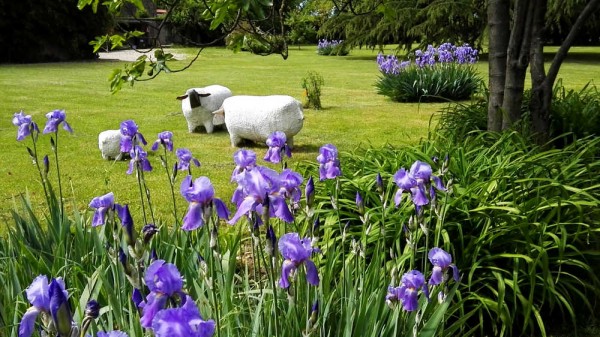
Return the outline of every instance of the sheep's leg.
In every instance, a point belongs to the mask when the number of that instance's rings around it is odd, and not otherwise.
[[[188,131],[189,133],[193,133],[195,131],[196,125],[195,125],[192,123],[188,121],[187,123],[188,125]]]
[[[236,147],[241,143],[242,139],[242,138],[234,134],[230,134],[231,145],[232,147]]]
[[[207,133],[209,134],[212,133],[214,128],[213,125],[212,121],[207,121],[209,122],[204,123],[205,128]]]
[[[289,137],[286,142],[287,142],[288,147],[292,149],[293,149],[293,137]]]

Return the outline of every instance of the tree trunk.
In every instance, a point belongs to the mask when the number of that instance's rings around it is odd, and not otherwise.
[[[518,121],[521,117],[521,109],[526,73],[529,62],[529,54],[531,43],[531,37],[536,0],[517,0],[515,4],[513,22],[509,43],[507,57],[507,63],[504,98],[502,108],[505,113],[503,120],[502,127],[504,129],[510,128],[514,122]]]
[[[547,142],[550,138],[550,112],[552,97],[553,86],[556,80],[560,67],[565,59],[570,48],[578,32],[583,24],[592,14],[600,9],[600,0],[590,0],[579,15],[555,56],[550,66],[547,76],[543,74],[543,56],[542,51],[543,47],[541,37],[539,41],[540,46],[534,47],[535,53],[541,56],[532,57],[532,95],[530,107],[532,118],[532,127],[536,137],[536,141],[540,144]],[[548,0],[544,0],[544,13]],[[545,14],[538,14],[542,16]],[[544,23],[542,22],[542,28]]]
[[[545,71],[543,50],[544,44],[543,40],[544,24],[544,16],[547,9],[547,0],[538,0],[538,5],[535,11],[533,24],[532,37],[530,60],[530,69],[532,84],[531,98],[529,107],[532,117],[532,127],[535,131],[536,143],[545,143],[548,138],[549,128],[549,120],[545,121],[542,117],[542,112],[545,108],[546,103],[545,101],[546,93],[550,93],[550,98],[552,95],[552,86],[548,87],[547,78]]]
[[[508,45],[510,32],[510,0],[490,0],[487,9],[489,36],[489,50],[488,54],[489,68],[489,80],[488,84],[489,90],[489,96],[487,126],[488,131],[500,131],[502,127],[502,107],[504,96],[504,91]]]

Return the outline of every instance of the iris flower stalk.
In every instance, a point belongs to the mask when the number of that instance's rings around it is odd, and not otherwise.
[[[17,142],[24,139],[29,135],[32,141],[33,150],[27,147],[28,152],[32,159],[38,171],[44,192],[45,198],[48,205],[50,208],[50,201],[46,184],[48,183],[47,178],[47,174],[43,174],[44,171],[41,168],[39,164],[37,148],[37,140],[40,132],[37,124],[32,121],[31,115],[24,115],[23,111],[14,114],[12,121],[14,125],[18,127]]]
[[[163,154],[161,157],[161,161],[164,167],[169,183],[171,193],[173,208],[173,214],[175,221],[176,225],[179,225],[179,220],[177,214],[177,209],[176,204],[174,183],[177,173],[177,166],[174,166],[172,172],[170,172],[170,168],[168,160],[167,151],[173,152],[173,143],[172,138],[173,134],[169,131],[165,131],[158,134],[158,139],[154,142],[152,146],[152,150],[154,151],[158,150],[159,145],[161,145],[163,149]]]
[[[58,127],[61,123],[63,125],[63,129],[71,133],[74,133],[70,126],[66,121],[66,114],[64,110],[55,110],[46,114],[47,122],[43,131],[44,134],[54,132],[54,138],[51,137],[51,142],[52,148],[55,158],[58,181],[59,192],[60,212],[60,217],[62,221],[64,213],[63,195],[62,190],[61,178],[58,155]]]
[[[144,171],[151,171],[152,169],[148,160],[147,159],[147,154],[140,145],[135,145],[130,152],[132,157],[128,173],[131,173],[134,167],[136,172],[140,194],[143,218],[145,223],[149,223],[146,216],[146,203],[147,203],[150,214],[152,221],[152,223],[156,223],[153,211],[150,195],[150,191],[147,186],[144,175]]]

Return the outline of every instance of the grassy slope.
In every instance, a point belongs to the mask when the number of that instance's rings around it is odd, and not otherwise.
[[[85,209],[92,197],[113,191],[117,202],[131,204],[132,212],[139,212],[139,192],[135,176],[126,176],[127,162],[108,162],[101,159],[97,144],[97,135],[102,130],[118,128],[120,121],[134,119],[149,142],[153,142],[158,132],[165,130],[174,131],[175,148],[188,147],[203,164],[193,175],[207,175],[215,186],[217,196],[228,200],[234,188],[228,179],[233,168],[232,156],[236,149],[231,148],[227,132],[219,131],[213,134],[189,134],[176,97],[188,88],[218,83],[227,86],[236,94],[286,94],[302,99],[301,80],[309,70],[318,71],[326,80],[322,96],[324,111],[305,110],[305,127],[295,139],[296,149],[289,165],[305,160],[314,160],[321,145],[332,142],[342,151],[351,151],[360,144],[379,146],[388,143],[396,146],[416,142],[426,135],[430,118],[444,104],[398,104],[376,94],[373,85],[378,75],[374,50],[355,50],[347,57],[326,57],[316,55],[314,47],[304,47],[300,50],[292,48],[288,61],[276,56],[262,57],[215,48],[204,50],[195,65],[185,72],[165,75],[149,82],[139,83],[114,95],[109,94],[107,78],[112,69],[121,67],[122,63],[105,61],[30,65],[0,65],[1,114],[0,125],[0,140],[5,146],[0,155],[1,216],[5,217],[12,205],[11,200],[27,189],[36,205],[41,203],[41,189],[35,180],[37,176],[25,149],[31,141],[15,142],[16,129],[11,123],[12,114],[20,110],[32,115],[35,121],[43,127],[46,113],[54,109],[66,109],[67,119],[75,131],[74,136],[61,131],[59,137],[59,153],[66,197],[73,198],[78,209]],[[167,181],[157,156],[150,156],[155,171],[147,176],[159,217],[170,222],[170,205]],[[593,78],[594,73],[600,73],[600,64],[590,62],[588,57],[575,57],[563,67],[561,74],[567,86],[578,88]],[[42,154],[50,153],[49,136],[41,137],[40,150]],[[263,146],[252,147],[261,158],[266,151]],[[479,63],[482,76],[487,77],[487,63]],[[180,216],[185,206],[184,201],[178,196]],[[182,61],[175,68],[185,65]]]

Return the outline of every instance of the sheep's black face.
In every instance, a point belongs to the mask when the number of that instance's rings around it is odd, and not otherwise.
[[[197,107],[201,106],[200,95],[194,90],[190,90],[188,93],[188,97],[190,101],[190,105],[192,109]]]

